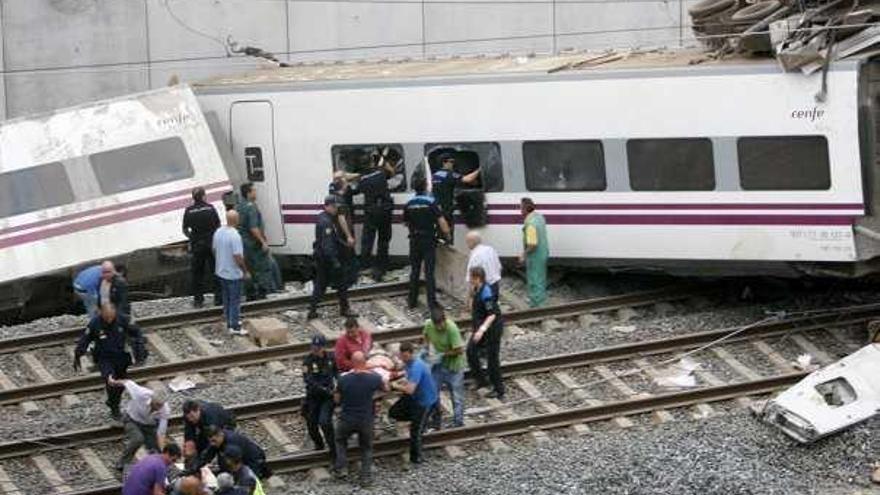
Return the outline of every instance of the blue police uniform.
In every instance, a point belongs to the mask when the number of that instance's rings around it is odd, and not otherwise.
[[[392,234],[392,220],[393,202],[388,187],[388,175],[384,169],[378,168],[361,177],[358,186],[358,192],[364,194],[364,224],[361,242],[361,267],[368,267],[372,265],[374,278],[381,278],[388,266],[388,256],[389,246]],[[376,240],[376,257],[373,261],[372,254],[374,240]]]
[[[409,230],[411,268],[408,301],[410,307],[415,307],[417,303],[419,279],[423,262],[428,304],[433,308],[436,304],[435,278],[434,273],[436,258],[436,242],[439,218],[443,217],[443,211],[435,198],[424,194],[417,194],[408,201],[404,208],[403,219]]]
[[[440,168],[432,174],[432,193],[437,200],[450,227],[450,231],[452,231],[453,223],[454,199],[454,192],[456,187],[461,185],[463,176],[455,171]]]
[[[487,363],[489,380],[499,398],[503,396],[505,391],[500,368],[500,351],[503,326],[501,312],[497,296],[490,286],[484,282],[480,289],[474,292],[472,303],[472,323],[474,334],[489,315],[495,314],[495,320],[485,333],[479,343],[475,343],[472,338],[467,345],[466,352],[469,368],[479,387],[487,384],[486,375],[480,361],[480,351],[485,351],[487,355]]]
[[[333,395],[337,374],[334,353],[326,350],[323,355],[319,356],[311,353],[304,358],[302,366],[303,377],[306,387],[306,395],[303,407],[303,414],[306,420],[308,432],[317,449],[328,447],[331,461],[335,461],[335,434],[333,424],[333,412],[334,408]]]
[[[345,270],[340,257],[344,245],[338,232],[338,225],[334,216],[324,211],[319,214],[315,227],[314,255],[316,272],[313,284],[313,291],[310,306],[309,316],[316,316],[316,309],[319,302],[325,293],[328,285],[332,283],[337,292],[341,312],[344,316],[350,313],[347,291],[348,286],[345,274]]]

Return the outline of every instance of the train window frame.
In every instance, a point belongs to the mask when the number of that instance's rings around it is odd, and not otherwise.
[[[716,189],[717,179],[715,171],[714,144],[710,137],[676,137],[674,138],[632,138],[626,140],[627,167],[630,189],[634,191],[658,192],[712,191]],[[693,166],[694,161],[689,160],[678,163],[671,163],[677,167],[669,171],[669,163],[658,162],[657,158],[664,154],[656,150],[635,150],[634,146],[652,144],[656,147],[665,144],[670,145],[681,144],[698,145],[704,149],[691,149],[689,153],[697,152],[701,154],[702,162],[698,162],[699,168]],[[651,182],[646,182],[647,171],[653,171]],[[689,184],[682,186],[682,178],[691,179]]]
[[[50,162],[44,164],[0,173],[0,217],[4,218],[26,214],[75,203],[77,199],[67,171],[62,162]]]
[[[479,178],[479,187],[457,187],[462,190],[474,189],[486,192],[504,192],[504,164],[501,143],[494,141],[470,141],[466,142],[433,142],[424,144],[424,156],[428,158],[429,168],[433,174],[440,166],[438,158],[441,153],[451,152],[457,155],[476,154],[481,172]],[[488,146],[489,151],[483,154],[473,148],[478,148]],[[462,159],[458,159],[457,164],[461,163]]]
[[[406,192],[408,185],[406,174],[406,157],[404,147],[401,143],[376,143],[372,144],[335,144],[330,147],[331,159],[331,169],[334,174],[340,169],[340,165],[341,151],[348,149],[360,149],[367,156],[372,156],[373,153],[381,153],[382,150],[387,147],[395,151],[399,157],[394,164],[395,174],[389,181],[389,192],[394,193],[399,193]],[[361,173],[368,168],[364,167],[363,170],[349,173]]]
[[[103,151],[89,155],[90,164],[103,194],[108,195],[119,194],[194,177],[195,173],[191,158],[182,139],[178,135]],[[164,161],[164,166],[160,169],[148,166],[157,163],[156,156],[169,156]],[[136,166],[132,161],[137,157],[141,166]],[[147,174],[142,172],[152,172]]]
[[[827,137],[823,135],[777,135],[775,136],[741,136],[737,138],[736,143],[740,188],[745,191],[828,191],[832,186],[831,164]],[[767,163],[772,163],[773,175],[759,176],[760,171],[768,170]],[[763,157],[756,156],[755,144],[764,144]],[[805,145],[805,141],[813,141],[820,146],[810,148]],[[797,154],[790,152],[793,144],[799,149]],[[818,165],[818,168],[804,168],[803,165]],[[785,157],[788,161],[779,161]],[[811,163],[811,159],[820,159]]]
[[[524,178],[526,190],[532,192],[554,192],[577,191],[597,192],[606,191],[608,186],[606,162],[604,152],[604,143],[597,139],[573,139],[569,140],[535,140],[522,142],[522,158]],[[548,186],[549,182],[542,184],[534,182],[543,175],[559,175],[550,171],[537,174],[530,173],[532,157],[529,148],[536,146],[547,146],[558,148],[566,145],[585,146],[595,146],[595,149],[587,150],[594,155],[589,157],[585,167],[581,167],[581,161],[574,166],[578,171],[582,168],[594,172],[601,171],[601,177],[596,176],[588,178],[588,181],[595,181],[597,185],[586,184],[580,187],[556,187]],[[576,151],[571,154],[586,157],[582,150]],[[590,158],[597,158],[597,160],[590,160]]]

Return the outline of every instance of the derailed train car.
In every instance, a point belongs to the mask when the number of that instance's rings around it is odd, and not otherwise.
[[[399,211],[410,193],[407,180],[427,155],[433,168],[438,150],[453,150],[465,172],[479,166],[483,173],[476,190],[458,190],[460,196],[480,199],[485,219],[484,236],[506,257],[520,252],[518,198],[532,196],[546,217],[554,261],[567,264],[704,274],[855,275],[871,271],[880,236],[876,214],[880,192],[876,167],[879,65],[869,58],[834,62],[827,74],[825,99],[816,98],[824,76],[784,73],[772,60],[748,59],[713,61],[694,53],[652,52],[611,57],[580,54],[550,57],[490,58],[300,66],[214,79],[194,85],[202,109],[218,116],[237,166],[256,186],[270,244],[279,255],[309,255],[313,236],[311,226],[335,167],[356,171],[369,154],[388,147],[399,157],[400,175],[393,194]],[[406,233],[397,215],[392,254],[406,255]]]
[[[230,180],[206,120],[190,88],[179,86],[93,103],[44,115],[8,121],[0,124],[0,257],[1,309],[17,308],[30,299],[33,293],[51,287],[60,290],[41,292],[47,300],[64,293],[71,271],[80,264],[173,243],[184,239],[180,226],[182,208],[188,204],[192,187],[204,186],[209,200],[221,206],[220,195],[231,189]],[[144,278],[143,269],[135,277]]]

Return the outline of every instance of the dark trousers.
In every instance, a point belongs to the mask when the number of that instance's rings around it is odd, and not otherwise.
[[[123,418],[123,426],[125,437],[123,452],[117,464],[119,468],[131,462],[136,452],[142,445],[146,447],[147,451],[151,454],[158,452],[157,431],[157,425],[147,425],[135,422],[126,414]]]
[[[191,279],[193,300],[196,304],[200,304],[204,302],[205,282],[206,276],[209,281],[208,285],[209,289],[213,292],[215,304],[218,304],[220,300],[219,286],[214,275],[215,267],[215,261],[213,253],[210,246],[204,247],[193,246],[191,256]]]
[[[436,253],[436,247],[433,240],[428,241],[415,239],[410,239],[410,254],[411,269],[409,287],[408,303],[412,307],[417,304],[419,282],[422,265],[424,265],[426,292],[428,304],[431,309],[437,305],[436,296],[435,275]]]
[[[131,362],[131,358],[128,352],[111,357],[101,356],[97,362],[100,373],[105,382],[105,386],[107,397],[106,404],[114,414],[118,413],[121,400],[125,388],[112,386],[106,383],[107,378],[112,375],[116,379],[122,379],[127,378],[127,370]]]
[[[329,285],[332,284],[337,291],[338,300],[341,313],[348,313],[350,309],[348,298],[348,285],[345,279],[346,278],[345,267],[341,266],[337,269],[334,269],[331,262],[320,257],[315,256],[315,276],[313,282],[313,290],[310,305],[310,311],[315,311],[319,302],[321,301]]]
[[[309,435],[318,450],[321,450],[327,447],[329,451],[331,462],[334,462],[336,455],[335,435],[333,423],[333,410],[334,406],[332,397],[323,398],[307,396],[304,406],[304,414],[306,421]]]
[[[341,419],[339,421],[335,432],[336,436],[336,458],[334,464],[334,468],[339,471],[343,470],[347,465],[347,447],[348,439],[354,434],[358,434],[358,442],[361,458],[361,465],[360,476],[362,480],[369,480],[371,476],[372,459],[373,453],[373,418],[371,417],[359,422],[351,422]]]
[[[469,369],[471,370],[472,375],[478,384],[483,385],[491,383],[496,392],[503,393],[505,389],[501,375],[500,364],[500,355],[501,339],[503,328],[500,323],[495,323],[487,331],[479,343],[474,343],[473,339],[469,340],[467,345],[466,352]],[[487,354],[488,377],[487,383],[486,374],[483,369],[480,356],[483,351]]]
[[[492,284],[490,284],[490,289],[497,300],[499,298],[499,294],[500,286],[499,288],[500,281]]]
[[[409,435],[410,457],[411,462],[422,462],[422,436],[432,411],[437,406],[429,407],[424,407],[409,395],[403,395],[389,410],[389,416],[398,421],[406,421],[410,422]]]
[[[392,213],[390,209],[387,210],[377,206],[376,211],[368,212],[365,217],[361,242],[361,267],[372,267],[374,274],[384,274],[388,267],[389,247],[392,234]],[[378,236],[375,259],[372,257],[373,245]]]

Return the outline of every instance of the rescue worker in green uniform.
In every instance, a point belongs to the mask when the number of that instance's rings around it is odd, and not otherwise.
[[[238,229],[243,242],[245,261],[252,274],[251,279],[246,283],[245,292],[248,300],[264,299],[273,286],[272,278],[271,265],[269,258],[269,246],[266,238],[261,214],[256,204],[256,191],[252,183],[245,183],[240,188],[242,200],[236,207],[240,218]]]
[[[522,230],[523,234],[523,252],[520,256],[520,263],[525,265],[527,277],[527,290],[530,307],[540,307],[546,302],[547,266],[549,255],[549,247],[545,219],[536,209],[534,202],[529,198],[521,198],[521,212],[524,218]]]

